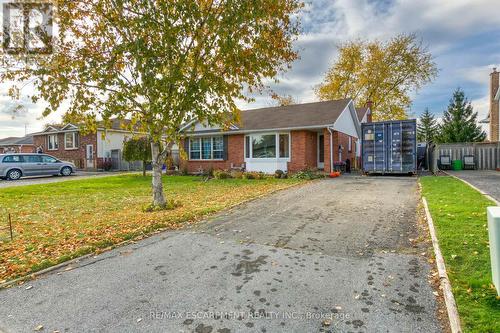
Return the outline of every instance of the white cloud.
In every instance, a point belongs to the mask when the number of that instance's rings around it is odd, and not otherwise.
[[[445,108],[453,90],[457,87],[466,85],[466,94],[471,94],[474,105],[481,114],[485,114],[484,99],[487,93],[490,67],[500,56],[500,38],[474,38],[480,34],[491,32],[500,32],[500,15],[498,15],[498,0],[380,0],[309,0],[302,17],[304,32],[295,45],[300,52],[301,59],[295,62],[291,71],[283,75],[280,83],[272,88],[280,94],[290,94],[302,102],[307,102],[315,100],[313,89],[321,80],[323,75],[337,54],[337,46],[340,42],[354,38],[373,38],[386,39],[402,32],[417,32],[434,55],[442,74],[435,83],[416,95],[416,107],[412,110],[417,114],[421,112],[422,106],[430,106],[432,111],[437,114]],[[18,123],[0,118],[0,137],[15,134],[20,135],[24,134],[24,126],[16,130]],[[42,108],[31,108],[26,118],[34,128],[39,129],[45,121],[36,120],[40,115]],[[250,105],[240,104],[241,108],[261,107],[274,104],[268,95],[256,97],[256,102]]]

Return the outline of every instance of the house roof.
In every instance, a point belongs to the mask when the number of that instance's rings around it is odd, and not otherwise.
[[[246,110],[241,110],[241,120],[239,124],[234,124],[229,131],[254,131],[272,129],[279,129],[324,127],[333,125],[352,100],[343,98],[342,100],[335,100],[283,106]],[[181,127],[186,130],[196,122],[192,121]],[[196,132],[205,132],[220,131],[219,128],[208,129]]]
[[[33,145],[33,137],[32,135],[28,135],[24,137],[10,137],[2,139],[0,139],[0,146],[6,146],[25,145]]]
[[[358,117],[358,121],[359,119],[360,123],[365,116],[369,109],[370,108],[364,107],[359,107],[361,108],[356,108],[356,112]]]
[[[333,125],[337,119],[350,102],[350,99],[337,100],[311,103],[282,106],[241,111],[241,124],[237,125],[239,129],[250,130],[256,130],[278,128],[288,128]]]
[[[122,130],[126,130],[127,125],[130,125],[131,121],[126,119],[122,120],[118,119],[110,119],[110,123],[108,125],[103,121],[97,121],[97,129],[107,129],[119,131]],[[59,124],[49,125],[41,132],[35,134],[39,135],[52,132],[58,132],[71,131],[78,130],[81,124],[74,124],[69,123],[65,124]]]

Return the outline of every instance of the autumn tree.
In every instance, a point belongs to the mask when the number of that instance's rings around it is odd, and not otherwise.
[[[474,112],[473,107],[466,97],[464,91],[460,89],[455,90],[455,91],[447,109],[444,113],[442,123],[439,129],[439,133],[438,138],[439,142],[447,143],[468,142],[480,142],[485,140],[486,134],[477,122],[477,112]]]
[[[434,114],[430,113],[429,109],[427,107],[424,112],[419,119],[417,126],[417,137],[418,141],[428,143],[434,141],[437,134],[439,128],[436,120]]]
[[[143,169],[143,176],[146,176],[146,164],[152,161],[151,146],[149,139],[146,137],[138,137],[136,138],[131,138],[124,142],[123,155],[124,159],[129,162],[138,161],[142,161]]]
[[[288,69],[297,56],[292,46],[299,32],[299,23],[296,15],[302,7],[300,0],[255,0],[251,1],[217,0],[58,0],[58,51],[36,60],[35,64],[18,71],[11,71],[3,78],[20,82],[34,78],[33,84],[36,89],[35,99],[43,99],[49,103],[44,116],[67,104],[66,118],[78,122],[85,122],[89,128],[95,128],[96,118],[101,118],[108,123],[113,118],[132,120],[128,128],[144,132],[151,138],[153,205],[165,207],[166,201],[163,190],[161,169],[170,145],[162,144],[166,139],[177,143],[181,137],[179,130],[183,122],[194,117],[212,124],[226,125],[238,118],[237,100],[251,101],[251,92],[265,90],[267,79],[275,79],[278,73]]]
[[[420,89],[435,78],[438,71],[430,53],[422,44],[415,34],[401,34],[385,42],[377,40],[372,41],[356,40],[347,42],[339,46],[339,54],[321,82],[315,89],[316,95],[322,100],[353,98],[359,106],[364,106],[366,102],[372,101],[373,116],[375,120],[407,119],[406,110],[411,106],[412,100],[410,94]]]

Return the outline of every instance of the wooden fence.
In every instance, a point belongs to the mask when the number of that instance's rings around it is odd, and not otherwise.
[[[432,161],[433,171],[437,170],[437,163],[440,156],[450,156],[451,160],[463,160],[464,155],[470,155],[474,156],[476,167],[476,169],[483,170],[494,170],[500,167],[500,142],[496,142],[492,143],[462,143],[440,144],[436,145],[433,150],[431,155],[432,157]]]

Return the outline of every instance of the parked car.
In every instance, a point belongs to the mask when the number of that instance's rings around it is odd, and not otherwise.
[[[70,176],[76,169],[75,165],[69,162],[61,161],[54,157],[46,154],[20,154],[11,153],[9,154],[0,154],[0,179],[18,180],[22,177],[28,176],[51,175],[55,175]]]

